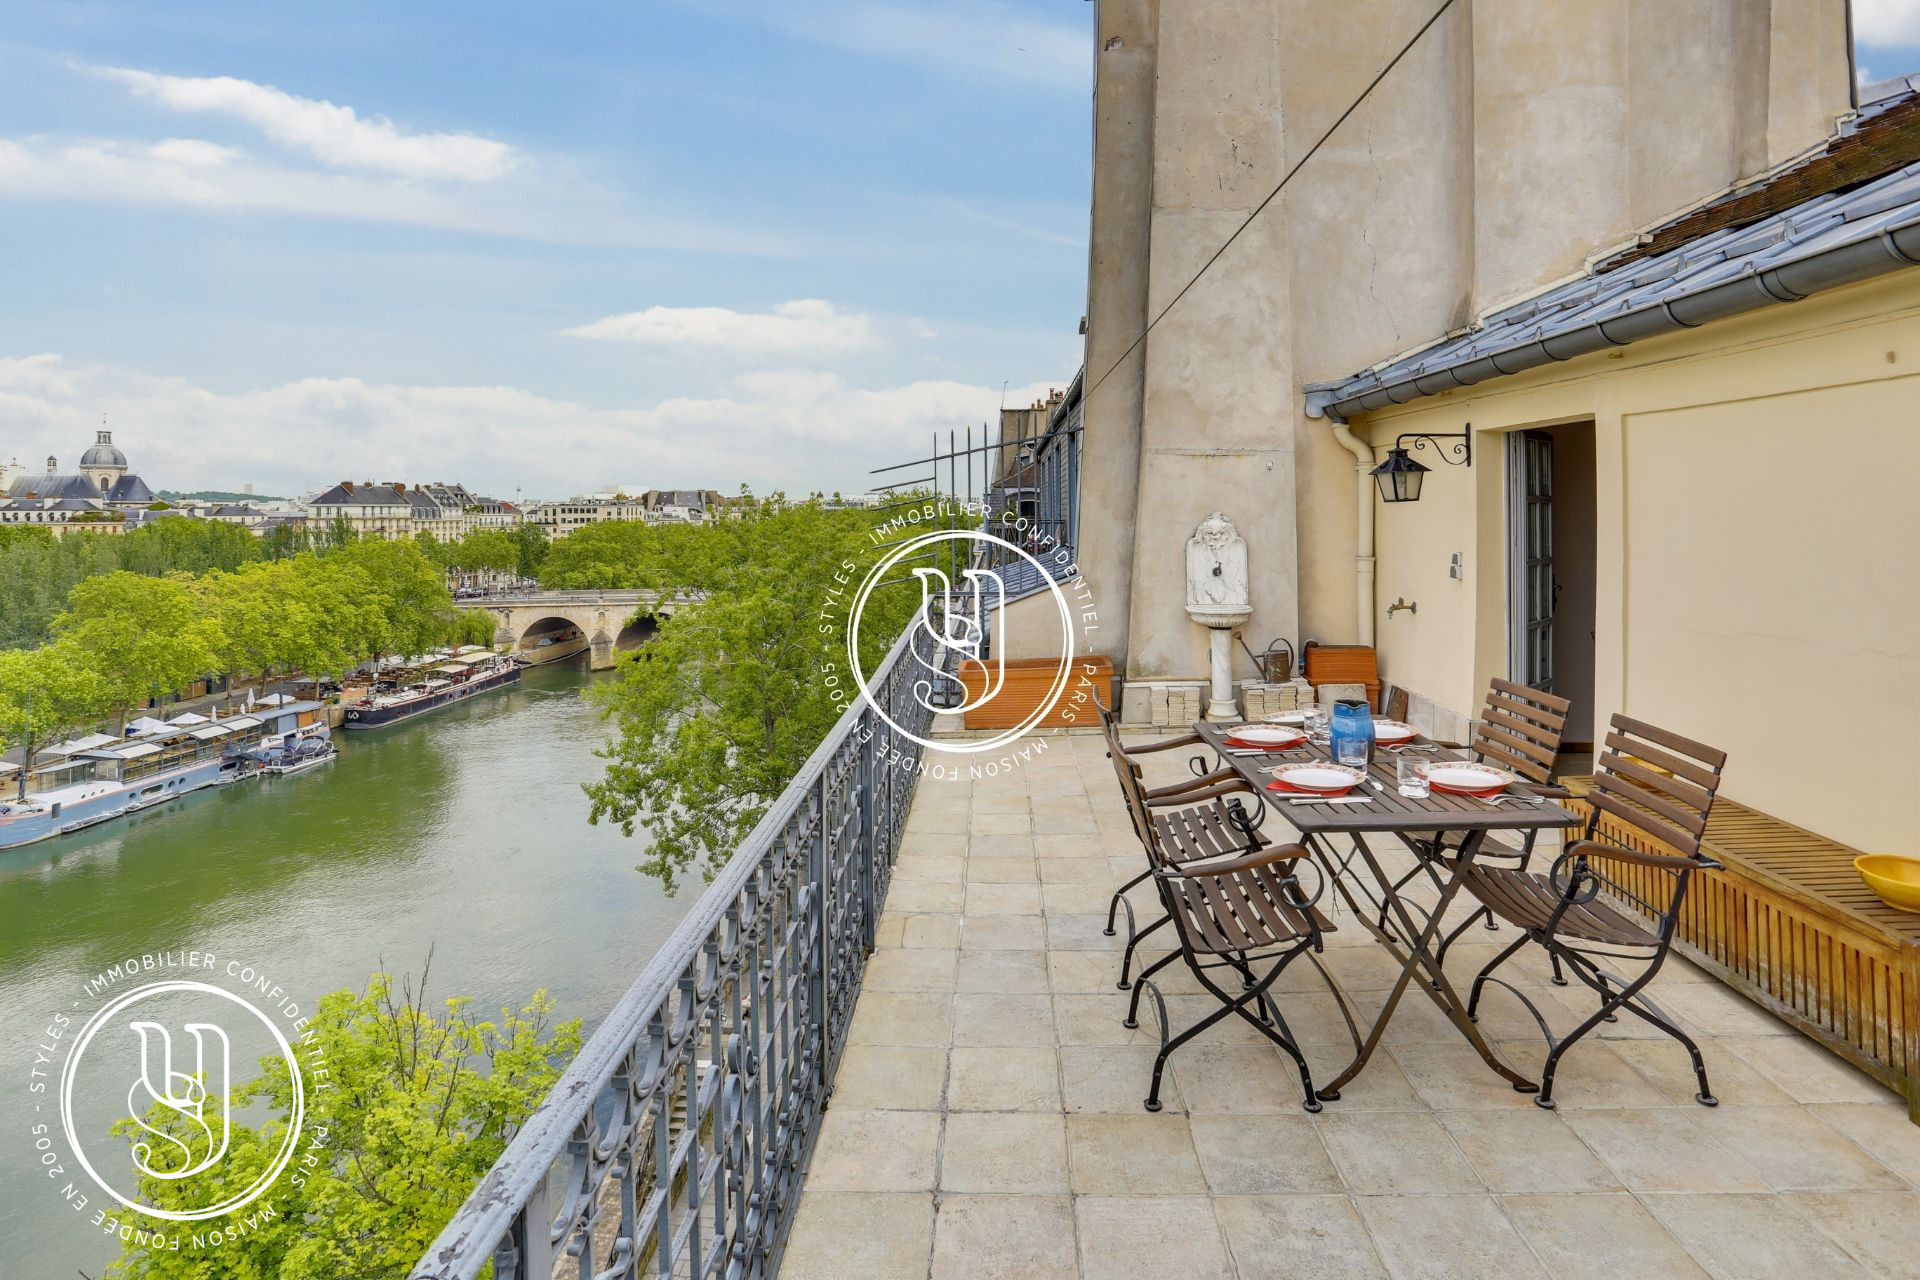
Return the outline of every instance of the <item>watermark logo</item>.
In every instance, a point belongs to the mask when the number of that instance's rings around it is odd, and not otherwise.
[[[313,1106],[314,1095],[330,1088],[324,1046],[287,992],[259,967],[193,949],[132,956],[81,982],[83,998],[51,1016],[41,1029],[26,1087],[35,1117],[29,1128],[34,1159],[69,1209],[90,1215],[92,1225],[133,1244],[162,1251],[203,1247],[238,1239],[287,1211],[285,1203],[307,1180],[325,1149],[327,1126]],[[256,1061],[272,1086],[250,1079]],[[236,1112],[246,1115],[251,1130],[236,1122]]]
[[[1085,591],[1069,552],[1046,539],[1029,536],[1027,547],[982,528],[946,528],[911,537],[895,545],[869,568],[850,600],[844,647],[860,697],[902,737],[936,752],[979,755],[1001,752],[1049,719],[1075,682],[1076,635],[1094,614],[1083,600],[1078,609],[1069,599],[1069,590]],[[884,585],[918,579],[921,605],[911,626],[933,643],[910,645],[909,653],[918,670],[911,685],[911,697],[923,710],[964,714],[976,711],[1008,692],[1004,627],[996,643],[994,624],[1008,615],[1010,577],[1017,574],[1026,582],[1026,596],[1042,595],[1051,602],[1050,638],[1035,643],[1058,646],[1052,661],[1041,666],[1052,671],[1051,681],[1014,725],[982,737],[927,739],[896,720],[886,698],[872,689],[861,663],[862,623],[870,597]],[[939,560],[957,568],[957,573],[938,566]]]

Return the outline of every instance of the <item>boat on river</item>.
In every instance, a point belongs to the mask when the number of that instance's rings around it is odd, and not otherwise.
[[[574,657],[590,648],[589,638],[581,628],[571,625],[561,631],[523,639],[514,652],[514,658],[524,666],[541,665]]]
[[[253,754],[266,745],[330,741],[324,705],[313,701],[282,701],[276,705],[225,718],[182,717],[179,722],[146,721],[144,730],[119,739],[102,734],[47,750],[54,760],[29,770],[24,793],[0,801],[0,850],[32,843],[159,807],[197,790],[236,783],[257,776],[260,766]]]
[[[344,729],[365,730],[379,728],[424,714],[518,682],[522,668],[512,657],[487,651],[462,651],[423,669],[408,670],[376,680],[372,689],[344,703]]]

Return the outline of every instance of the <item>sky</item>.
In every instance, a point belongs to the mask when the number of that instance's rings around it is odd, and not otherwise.
[[[1085,297],[1093,6],[1078,0],[627,0],[547,6],[470,1],[265,6],[222,0],[66,0],[8,5],[0,49],[0,459],[72,470],[102,421],[152,487],[297,494],[342,480],[456,481],[501,497],[558,498],[608,487],[864,491],[872,468],[920,456],[934,432],[976,426],[1071,379]]]
[[[1863,84],[1920,73],[1920,0],[1853,0],[1856,76]]]

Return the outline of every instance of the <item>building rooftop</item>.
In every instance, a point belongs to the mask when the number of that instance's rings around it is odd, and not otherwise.
[[[1469,328],[1353,376],[1308,387],[1308,412],[1341,418],[1757,309],[1920,264],[1920,95],[1909,95],[1863,110],[1819,152],[1778,173],[1695,209],[1644,235],[1637,246],[1596,264],[1583,275],[1492,313]]]

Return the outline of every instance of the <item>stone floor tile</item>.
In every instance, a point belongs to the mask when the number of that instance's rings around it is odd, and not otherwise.
[[[1502,1207],[1555,1280],[1622,1280],[1629,1277],[1665,1280],[1705,1280],[1706,1274],[1657,1220],[1631,1194],[1615,1193],[1568,1195],[1516,1195],[1501,1197]]]
[[[960,945],[963,950],[1022,950],[1043,949],[1045,945],[1044,919],[1039,913],[1021,915],[974,915],[965,917],[962,924]]]
[[[1106,914],[1117,886],[1110,883],[1077,882],[1061,883],[1043,883],[1042,890],[1043,909],[1048,916],[1097,916],[1104,931]],[[1107,941],[1116,947],[1125,943],[1123,938],[1118,942]],[[1136,902],[1136,913],[1141,909]],[[1116,929],[1120,922],[1116,918]]]
[[[1714,1037],[1737,1036],[1791,1036],[1800,1034],[1790,1026],[1732,988],[1719,983],[1662,983],[1654,993],[1655,1002],[1665,1011],[1678,1016],[1688,1025]]]
[[[947,1106],[950,1111],[1060,1111],[1062,1106],[1058,1059],[1052,1047],[995,1046],[952,1049],[947,1087]]]
[[[1002,812],[981,812],[977,809],[969,821],[970,843],[977,846],[983,838],[1003,835],[1014,836],[1031,836],[1033,832],[1033,817],[1023,809],[1018,811]]]
[[[924,1046],[945,1047],[951,1043],[952,996],[941,994],[867,991],[857,999],[849,1032],[849,1044]]]
[[[903,858],[896,864],[893,874],[894,884],[921,883],[957,883],[965,877],[966,859],[964,854],[949,855],[928,855]]]
[[[1079,1195],[1179,1195],[1205,1192],[1208,1187],[1199,1165],[1187,1117],[1166,1111],[1152,1115],[1143,1111],[1135,1114],[1079,1112],[1066,1117],[1072,1190]]]
[[[1615,1045],[1637,1043],[1633,1041],[1607,1041],[1597,1036],[1577,1043],[1559,1060],[1552,1097],[1559,1108],[1602,1107],[1654,1107],[1668,1104],[1669,1098],[1616,1053]],[[1531,1078],[1537,1078],[1544,1068],[1547,1046],[1539,1039],[1496,1042],[1494,1048],[1509,1065]]]
[[[971,856],[966,860],[965,879],[969,882],[1017,884],[1033,884],[1039,882],[1035,859],[1023,856]]]
[[[1046,919],[1049,950],[1085,950],[1119,952],[1124,946],[1124,939],[1119,936],[1109,937],[1105,935],[1106,921],[1105,914],[1055,914],[1049,912]],[[1050,885],[1049,890],[1060,887]]]
[[[918,813],[922,811],[941,814],[958,813],[965,814],[971,808],[971,790],[937,783],[923,776],[917,785],[913,801],[913,812]]]
[[[1233,1271],[1206,1196],[1176,1197],[1140,1196],[1107,1197],[1083,1195],[1074,1201],[1082,1280],[1232,1280]]]
[[[1065,1110],[1073,1112],[1145,1113],[1144,1103],[1150,1083],[1151,1067],[1158,1048],[1150,1044],[1127,1046],[1095,1045],[1063,1045],[1059,1051]],[[1185,1108],[1175,1075],[1170,1071],[1164,1075],[1160,1096],[1163,1112],[1183,1112]]]
[[[935,1222],[931,1278],[935,1280],[1078,1280],[1079,1272],[1072,1206],[1069,1197],[953,1194],[941,1197]]]
[[[1221,1197],[1214,1200],[1215,1214],[1226,1237],[1239,1280],[1385,1280],[1387,1274],[1354,1205],[1345,1195],[1293,1195],[1273,1197]]]
[[[965,888],[965,912],[969,917],[985,915],[1038,915],[1043,910],[1039,884],[1014,884],[969,882]]]
[[[1870,1274],[1777,1196],[1750,1194],[1701,1195],[1662,1194],[1643,1197],[1643,1202],[1677,1240],[1710,1273],[1725,1280],[1865,1280]]]
[[[1120,994],[1116,985],[1119,972],[1119,958],[1109,952],[1069,951],[1053,951],[1045,954],[1052,989],[1055,993]]]
[[[1429,1109],[1389,1053],[1380,1050],[1374,1054],[1358,1076],[1341,1086],[1339,1099],[1327,1103],[1329,1110],[1344,1112],[1377,1111],[1404,1111],[1425,1112]],[[1352,1062],[1355,1052],[1351,1045],[1306,1044],[1301,1047],[1311,1069],[1316,1089],[1323,1089]]]
[[[1103,857],[1051,856],[1041,853],[1036,857],[1040,879],[1046,884],[1069,883],[1096,884],[1103,887],[1110,894],[1118,886]]]
[[[1160,1042],[1150,1015],[1143,1007],[1141,1024],[1131,1030],[1123,1026],[1129,993],[1116,991],[1100,994],[1068,994],[1053,996],[1058,1041],[1063,1045],[1149,1045],[1157,1049]]]
[[[836,1193],[809,1186],[804,1193],[781,1266],[781,1280],[926,1280],[933,1243],[934,1207],[931,1193],[891,1194]]]
[[[1398,981],[1402,966],[1386,949],[1369,940],[1369,945],[1330,949],[1319,959],[1350,997],[1356,993],[1373,991],[1386,992]],[[1344,927],[1364,935],[1357,924],[1345,920]],[[1371,1021],[1371,1011],[1378,1006],[1376,1002],[1363,1002]],[[1407,994],[1410,999],[1426,999],[1410,988]],[[1356,1017],[1362,1004],[1356,1002]]]
[[[1693,1104],[1698,1086],[1686,1049],[1676,1041],[1664,1038],[1644,1040],[1613,1040],[1608,1047],[1630,1065],[1671,1104]],[[1743,1060],[1710,1040],[1701,1045],[1713,1094],[1721,1104],[1763,1106],[1792,1104],[1794,1099]]]
[[[1479,1192],[1483,1185],[1444,1127],[1431,1114],[1382,1112],[1360,1113],[1326,1111],[1315,1120],[1321,1139],[1350,1190],[1361,1196]]]
[[[1531,1107],[1524,1112],[1490,1111],[1447,1111],[1435,1113],[1485,1185],[1495,1193],[1572,1193],[1618,1191],[1622,1185],[1555,1113]]]
[[[955,982],[956,990],[969,993],[992,992],[1027,994],[1048,994],[1051,990],[1045,952],[1040,950],[969,950],[959,955]]]
[[[875,952],[868,963],[863,989],[879,992],[947,992],[954,988],[958,952],[954,950],[894,948]]]
[[[1464,1110],[1473,1109],[1540,1110],[1533,1105],[1532,1095],[1516,1092],[1510,1082],[1495,1073],[1468,1043],[1456,1036],[1453,1042],[1394,1046],[1389,1051],[1424,1102],[1436,1110]],[[1509,1065],[1525,1075],[1534,1069],[1509,1060]],[[1644,1083],[1634,1076],[1634,1083],[1645,1089]]]
[[[1811,1106],[1809,1110],[1827,1124],[1852,1140],[1886,1167],[1920,1189],[1920,1126],[1912,1123],[1904,1100],[1886,1103],[1822,1104]]]
[[[1211,1114],[1246,1114],[1279,1113],[1304,1115],[1304,1090],[1295,1063],[1270,1044],[1229,1045],[1208,1043],[1209,1032],[1177,1049],[1169,1061],[1191,1112]]]
[[[1520,1280],[1524,1277],[1548,1276],[1492,1196],[1471,1194],[1368,1196],[1359,1200],[1359,1210],[1394,1280]]]
[[[1015,786],[989,785],[976,787],[971,801],[971,812],[976,815],[995,814],[1009,814],[1024,815],[1030,812],[1029,799],[1024,790]]]
[[[896,945],[908,948],[953,949],[960,945],[962,915],[955,913],[924,913],[902,914],[888,913],[902,922],[902,933]]]
[[[882,1192],[929,1190],[933,1189],[942,1118],[938,1111],[863,1111],[835,1105],[825,1115],[806,1178],[807,1190]]]
[[[1800,1103],[1884,1102],[1896,1095],[1815,1042],[1800,1036],[1764,1036],[1760,1037],[1724,1037],[1717,1040],[1718,1047],[1737,1056]]]
[[[1785,1197],[1801,1214],[1847,1252],[1889,1280],[1920,1280],[1920,1192],[1906,1190],[1876,1193],[1801,1194]]]
[[[1902,1181],[1848,1138],[1802,1107],[1739,1107],[1724,1105],[1716,1108],[1692,1107],[1684,1111],[1692,1122],[1746,1162],[1777,1191],[1829,1192],[1903,1189]],[[1916,1246],[1920,1246],[1920,1222],[1915,1225]]]
[[[886,909],[890,912],[911,913],[957,913],[963,909],[965,888],[961,882],[944,883],[901,881],[896,879],[888,891]]]
[[[940,1110],[942,1103],[948,1052],[938,1047],[851,1044],[845,1051],[835,1077],[832,1105],[857,1110]]]
[[[1064,1120],[1059,1114],[979,1113],[954,1112],[946,1116],[946,1130],[940,1165],[940,1187],[943,1192],[1026,1194],[1064,1194],[1068,1189],[1068,1170]]]
[[[1062,858],[1084,858],[1103,859],[1115,851],[1106,839],[1097,834],[1036,831],[1033,838],[1036,855],[1043,859]],[[1143,855],[1135,855],[1137,861],[1144,861]],[[1124,849],[1119,852],[1132,852]]]
[[[1001,832],[992,834],[975,834],[968,839],[968,857],[1034,857],[1032,837],[1027,834]]]
[[[1215,1195],[1271,1195],[1339,1192],[1345,1187],[1326,1152],[1312,1118],[1304,1115],[1204,1115],[1190,1118],[1192,1137],[1207,1183]]]
[[[1766,1191],[1766,1182],[1740,1159],[1691,1122],[1684,1107],[1652,1109],[1578,1109],[1562,1112],[1562,1118],[1631,1191],[1638,1193],[1733,1193]]]
[[[882,917],[876,928],[875,945],[878,950],[902,945],[906,917],[898,913],[886,912]]]
[[[954,996],[954,1012],[951,1043],[956,1046],[982,1046],[1051,1047],[1055,1042],[1052,998],[1045,995],[1017,995],[982,993],[967,993]]]

